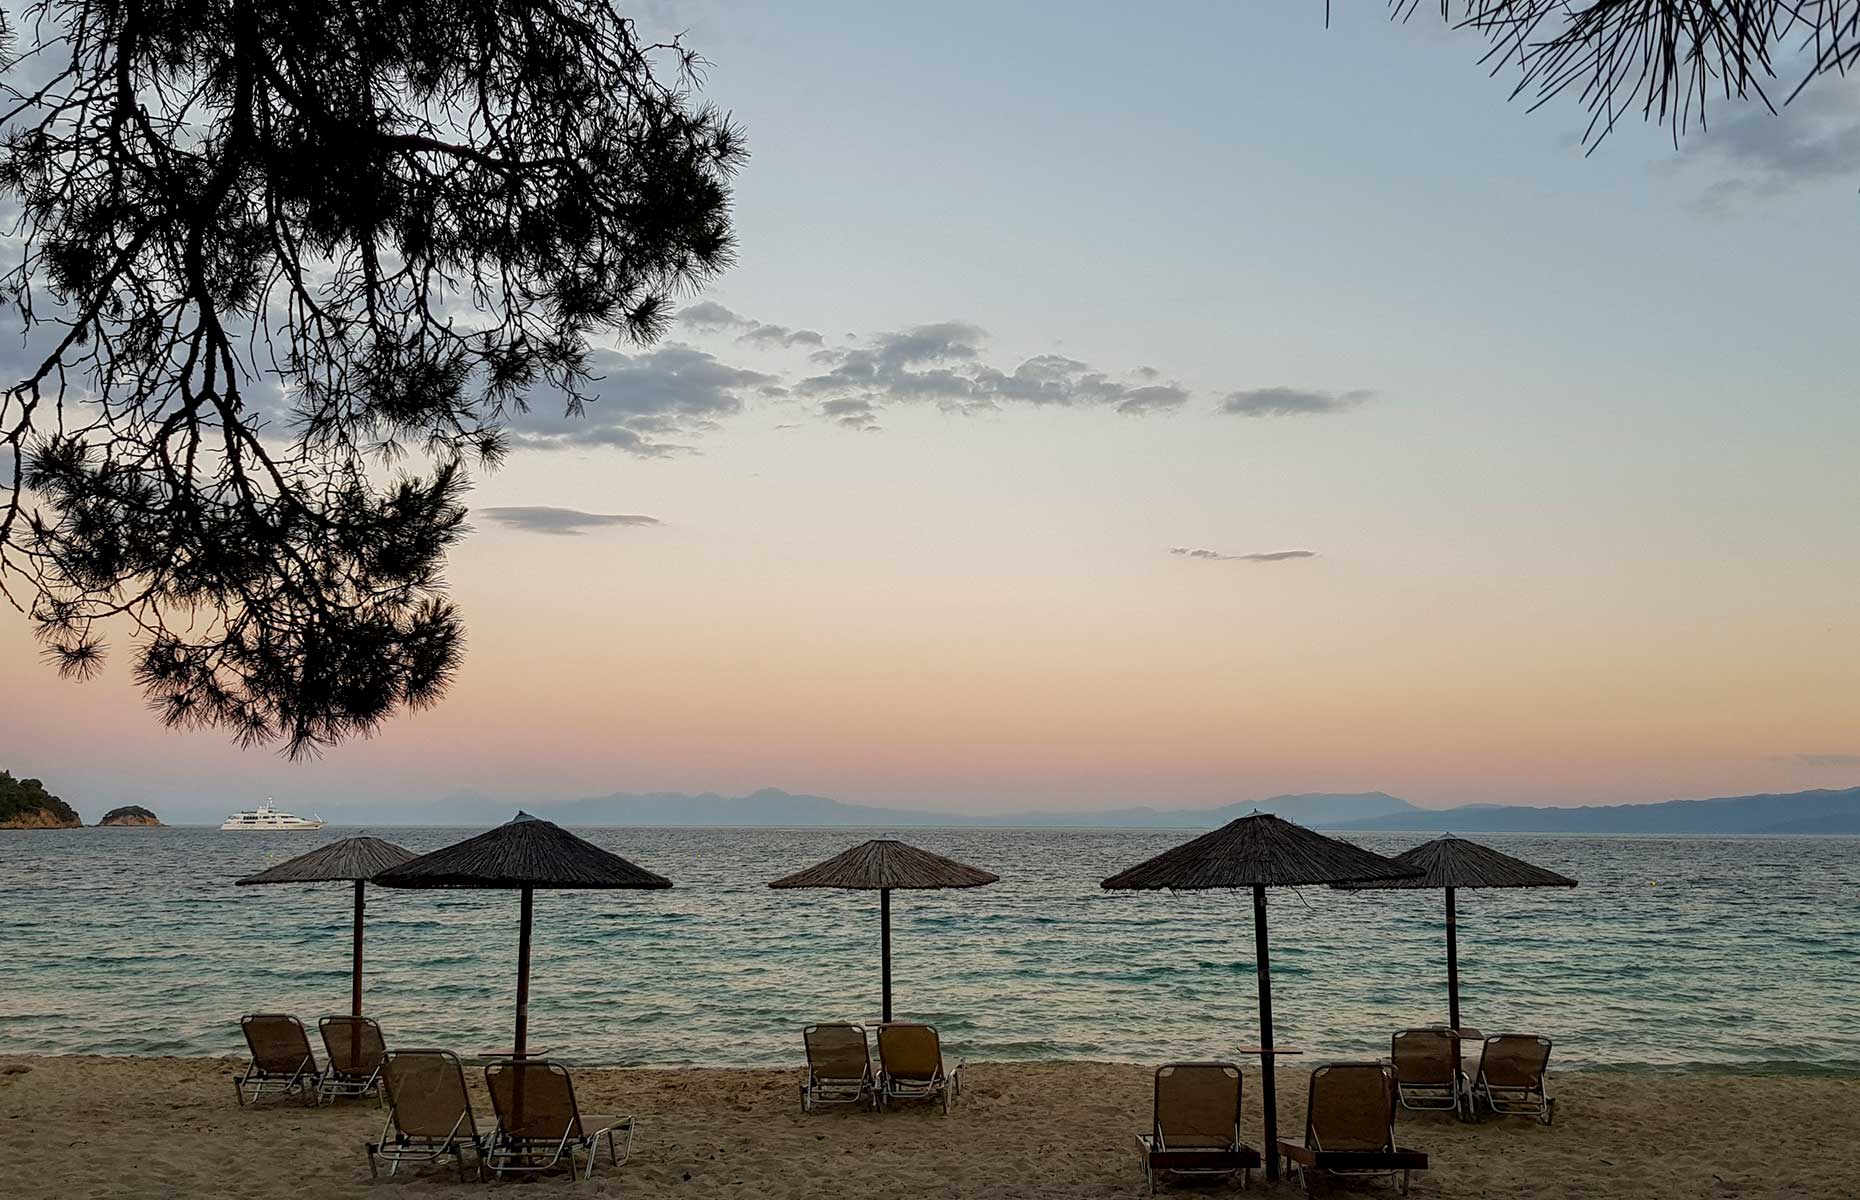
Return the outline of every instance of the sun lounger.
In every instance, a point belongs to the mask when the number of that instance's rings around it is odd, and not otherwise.
[[[819,1105],[869,1103],[876,1109],[878,1101],[877,1077],[872,1065],[866,1031],[863,1026],[844,1023],[808,1025],[803,1031],[807,1060],[807,1080],[800,1086],[803,1111],[811,1111]]]
[[[946,1115],[959,1094],[962,1063],[947,1066],[943,1060],[938,1032],[933,1026],[915,1023],[893,1022],[878,1025],[881,1105],[896,1100],[926,1100],[940,1098]]]
[[[1483,1053],[1471,1095],[1475,1103],[1482,1099],[1492,1113],[1535,1116],[1547,1125],[1553,1122],[1554,1102],[1547,1092],[1548,1075],[1547,1066],[1552,1044],[1549,1038],[1522,1034],[1499,1034],[1485,1039]]]
[[[1278,1152],[1296,1165],[1307,1196],[1313,1192],[1317,1172],[1357,1175],[1388,1174],[1397,1178],[1401,1192],[1407,1193],[1411,1171],[1428,1169],[1427,1154],[1395,1145],[1394,1121],[1397,1104],[1395,1070],[1385,1063],[1333,1063],[1316,1068],[1310,1077],[1306,1130],[1302,1143],[1280,1138]]]
[[[485,1076],[498,1122],[486,1164],[496,1174],[545,1172],[565,1162],[572,1173],[591,1179],[600,1142],[605,1139],[613,1166],[621,1165],[629,1155],[635,1124],[632,1116],[583,1115],[578,1108],[569,1072],[562,1065],[542,1059],[496,1061],[486,1066]],[[616,1133],[625,1133],[625,1152],[616,1147]],[[578,1168],[577,1155],[586,1154],[585,1170]]]
[[[1240,1174],[1242,1188],[1246,1187],[1250,1170],[1261,1165],[1260,1153],[1241,1142],[1240,1127],[1242,1076],[1239,1066],[1226,1062],[1186,1062],[1160,1066],[1155,1075],[1152,1131],[1137,1136],[1138,1150],[1150,1192],[1154,1195],[1158,1176],[1164,1172],[1200,1176]]]
[[[266,1093],[297,1094],[307,1103],[315,1103],[321,1075],[304,1027],[295,1017],[284,1014],[249,1014],[241,1017],[241,1027],[252,1058],[244,1073],[233,1079],[240,1104],[255,1103]]]
[[[366,1144],[372,1178],[378,1174],[377,1160],[387,1161],[392,1176],[403,1162],[438,1162],[450,1156],[456,1160],[461,1181],[465,1180],[465,1159],[467,1150],[475,1157],[478,1177],[483,1180],[487,1139],[478,1131],[461,1062],[455,1054],[441,1050],[422,1049],[386,1052],[381,1065],[381,1077],[389,1111],[379,1141]]]
[[[1467,1076],[1457,1068],[1455,1050],[1458,1040],[1451,1031],[1443,1027],[1404,1029],[1392,1034],[1390,1059],[1396,1074],[1398,1099],[1402,1107],[1413,1110],[1459,1111],[1469,1090]]]
[[[326,1050],[327,1067],[318,1086],[318,1102],[341,1096],[363,1096],[372,1091],[379,1096],[382,1064],[385,1053],[383,1036],[378,1024],[371,1017],[329,1016],[319,1019],[319,1031]]]

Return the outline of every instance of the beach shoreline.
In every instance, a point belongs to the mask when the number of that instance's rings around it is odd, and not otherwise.
[[[948,1118],[932,1107],[802,1114],[796,1068],[576,1068],[576,1088],[584,1111],[632,1112],[641,1123],[632,1161],[618,1169],[602,1165],[582,1191],[601,1195],[758,1196],[1128,1197],[1145,1190],[1132,1145],[1148,1124],[1153,1066],[1098,1062],[977,1062],[966,1067],[962,1099]],[[1402,1113],[1397,1138],[1432,1155],[1432,1168],[1415,1179],[1415,1195],[1622,1198],[1792,1195],[1818,1200],[1851,1194],[1844,1148],[1860,1140],[1860,1076],[1588,1071],[1555,1075],[1556,1125],[1511,1117],[1468,1126],[1438,1114]],[[15,1198],[213,1196],[315,1200],[461,1188],[450,1170],[430,1168],[371,1183],[362,1143],[378,1135],[384,1113],[371,1099],[314,1109],[289,1100],[241,1109],[233,1096],[234,1059],[11,1055],[0,1058],[0,1173]],[[1292,1137],[1302,1130],[1306,1068],[1279,1071],[1279,1129]],[[1258,1069],[1244,1062],[1246,1140],[1260,1141]],[[1332,1189],[1335,1194],[1394,1195],[1385,1185],[1363,1182]],[[482,1125],[489,1123],[481,1073],[468,1068]],[[1256,1173],[1254,1190],[1296,1195],[1291,1180],[1268,1190]]]

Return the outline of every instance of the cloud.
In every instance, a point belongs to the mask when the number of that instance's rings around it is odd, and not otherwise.
[[[765,323],[748,318],[716,302],[704,301],[679,310],[676,321],[703,333],[735,333],[738,341],[762,347],[824,346],[823,336],[815,331]]]
[[[516,445],[544,449],[615,447],[641,457],[667,457],[690,448],[666,437],[693,436],[714,429],[719,419],[741,413],[748,398],[780,383],[778,376],[728,365],[709,353],[681,343],[667,343],[636,355],[606,349],[594,351],[589,364],[596,378],[590,389],[594,397],[579,416],[538,403],[527,412],[513,415],[509,425]]]
[[[1815,767],[1837,767],[1841,768],[1860,767],[1860,753],[1851,754],[1835,753],[1797,753],[1773,756],[1773,760],[1800,766]]]
[[[1238,561],[1264,563],[1277,562],[1318,557],[1316,552],[1305,550],[1293,550],[1239,554],[1227,554],[1204,548],[1171,547],[1170,555],[1192,559],[1211,561]]]
[[[1126,393],[1116,406],[1118,412],[1128,415],[1140,415],[1172,412],[1182,407],[1190,397],[1186,389],[1173,385],[1152,385],[1133,389]]]
[[[852,398],[827,400],[819,406],[822,415],[845,427],[863,431],[879,429],[876,409],[867,400]]]
[[[1046,407],[1109,411],[1132,417],[1163,417],[1190,409],[1196,394],[1152,364],[1109,371],[1061,353],[1043,353],[1004,363],[989,354],[987,331],[974,323],[952,319],[845,337],[845,344],[826,345],[817,333],[756,320],[713,301],[701,301],[678,312],[677,324],[699,335],[730,338],[744,351],[770,351],[805,346],[811,371],[770,373],[735,367],[707,351],[677,343],[631,358],[611,351],[614,378],[603,397],[617,397],[621,415],[609,419],[600,431],[571,432],[559,419],[527,424],[519,432],[552,445],[616,444],[638,455],[663,457],[690,448],[675,439],[736,412],[750,399],[806,401],[816,416],[850,429],[877,430],[886,407],[927,404],[964,415]],[[1338,392],[1272,387],[1228,392],[1214,410],[1253,417],[1346,412],[1373,396],[1367,389]]]
[[[1746,208],[1808,187],[1860,175],[1860,79],[1823,78],[1773,114],[1760,102],[1742,103],[1689,140],[1679,160],[1717,176],[1697,202],[1703,210],[1722,213]]]
[[[1251,417],[1277,417],[1345,412],[1357,407],[1374,395],[1373,391],[1358,389],[1337,393],[1277,386],[1230,392],[1222,400],[1220,411],[1227,414]]]
[[[711,301],[704,301],[682,308],[676,316],[677,323],[688,325],[701,332],[712,333],[735,330],[740,327],[755,324],[721,304]]]
[[[740,336],[739,340],[759,345],[802,346],[824,346],[824,338],[816,331],[805,329],[791,329],[780,325],[761,324]]]
[[[588,529],[612,526],[640,527],[660,525],[658,518],[633,514],[600,514],[565,508],[545,506],[512,506],[477,509],[479,514],[507,527],[527,532],[563,536],[580,536]]]
[[[1079,360],[1056,354],[1035,355],[1007,370],[984,361],[985,330],[966,322],[947,321],[876,334],[857,347],[820,349],[809,359],[830,369],[797,381],[794,392],[812,397],[862,401],[870,411],[891,403],[934,403],[951,410],[965,412],[996,411],[1013,406],[1106,407],[1132,417],[1173,412],[1186,406],[1192,394],[1180,384],[1152,382],[1162,376],[1155,368],[1139,368],[1130,374],[1145,382],[1133,386]]]

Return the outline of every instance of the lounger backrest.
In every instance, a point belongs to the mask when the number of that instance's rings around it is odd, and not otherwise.
[[[486,1080],[500,1128],[504,1133],[516,1137],[557,1141],[566,1136],[581,1137],[582,1129],[570,1076],[565,1067],[546,1061],[494,1061],[486,1067]]]
[[[241,1018],[241,1026],[254,1062],[260,1070],[270,1073],[291,1074],[308,1067],[314,1069],[314,1057],[303,1025],[293,1016],[282,1014],[249,1014]]]
[[[1155,1080],[1154,1115],[1154,1135],[1157,1146],[1169,1148],[1228,1148],[1238,1143],[1242,1092],[1242,1075],[1237,1065],[1224,1062],[1170,1063],[1158,1068]]]
[[[811,1073],[817,1080],[863,1080],[870,1074],[870,1058],[865,1029],[855,1024],[838,1023],[810,1025],[804,1029],[804,1041]]]
[[[1420,1028],[1398,1031],[1391,1038],[1391,1060],[1400,1082],[1413,1085],[1449,1085],[1453,1082],[1454,1062],[1453,1049],[1455,1040],[1449,1030]]]
[[[1318,1067],[1312,1074],[1309,1093],[1306,1146],[1336,1151],[1393,1149],[1393,1126],[1395,1105],[1393,1068],[1381,1063],[1338,1063]]]
[[[383,1036],[378,1023],[367,1017],[331,1016],[320,1019],[319,1028],[331,1068],[342,1074],[364,1076],[371,1074],[381,1065],[385,1051]]]
[[[1531,1035],[1503,1034],[1486,1038],[1481,1071],[1487,1082],[1500,1087],[1537,1087],[1541,1085],[1552,1045],[1550,1039]]]
[[[881,1062],[887,1075],[905,1080],[930,1080],[940,1072],[942,1060],[938,1032],[933,1026],[913,1023],[892,1023],[879,1025],[878,1038]]]
[[[422,1049],[387,1052],[383,1062],[383,1077],[393,1120],[400,1133],[413,1138],[443,1138],[461,1128],[468,1133],[476,1132],[462,1065],[455,1054],[441,1050]]]

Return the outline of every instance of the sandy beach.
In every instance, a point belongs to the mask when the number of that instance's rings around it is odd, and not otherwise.
[[[603,1166],[581,1194],[705,1197],[1124,1197],[1142,1194],[1144,1184],[1130,1144],[1147,1122],[1151,1071],[1135,1065],[1082,1063],[980,1063],[967,1068],[963,1099],[947,1119],[933,1108],[803,1115],[797,1107],[797,1071],[702,1069],[581,1070],[575,1074],[584,1109],[634,1112],[642,1125],[631,1162],[617,1170]],[[1860,1078],[1681,1074],[1574,1073],[1555,1078],[1559,1117],[1553,1128],[1514,1118],[1469,1127],[1436,1115],[1402,1114],[1401,1141],[1431,1153],[1434,1167],[1415,1181],[1415,1195],[1471,1197],[1842,1197],[1854,1194],[1847,1151],[1860,1140]],[[371,1183],[362,1143],[378,1132],[382,1114],[371,1099],[312,1110],[289,1100],[241,1110],[233,1101],[228,1060],[82,1057],[0,1059],[0,1175],[9,1197],[292,1197],[296,1200],[462,1190],[444,1168]],[[1304,1075],[1282,1073],[1282,1128],[1301,1130]],[[1246,1111],[1250,1142],[1260,1136],[1256,1082],[1249,1074]],[[1386,1185],[1365,1182],[1330,1189],[1338,1195],[1394,1195]],[[529,1186],[567,1187],[562,1179]],[[1289,1180],[1276,1193],[1297,1194]]]

